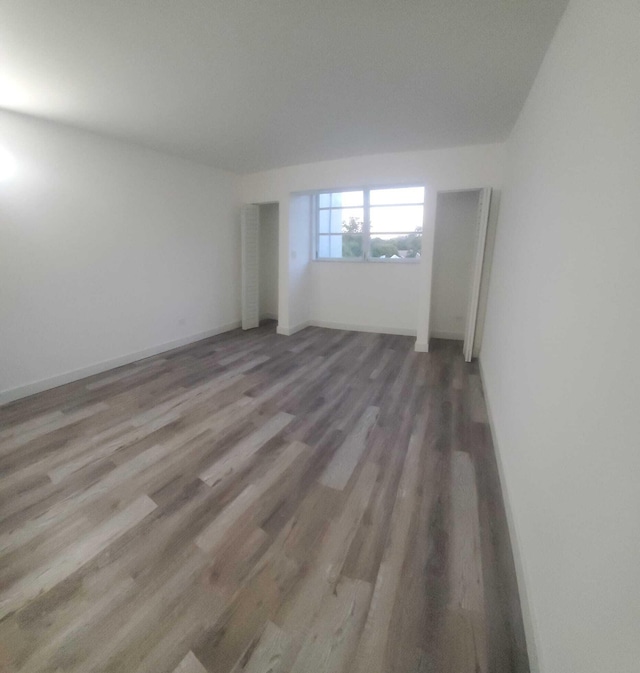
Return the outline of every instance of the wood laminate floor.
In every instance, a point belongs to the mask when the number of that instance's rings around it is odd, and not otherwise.
[[[529,671],[506,522],[477,365],[463,363],[459,344],[435,340],[431,354],[414,353],[413,338],[309,328],[291,337],[277,336],[273,322],[250,332],[231,332],[0,407],[0,671],[208,673],[496,673]]]

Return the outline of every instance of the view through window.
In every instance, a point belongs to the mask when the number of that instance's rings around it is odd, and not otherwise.
[[[421,254],[424,205],[424,187],[402,187],[368,189],[348,191],[321,192],[317,195],[316,222],[316,259],[339,259],[355,261],[418,260]]]

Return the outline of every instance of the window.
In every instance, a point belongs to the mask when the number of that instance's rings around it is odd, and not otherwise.
[[[324,192],[316,194],[316,259],[323,260],[337,259],[355,261],[419,260],[421,252],[424,205],[424,187],[403,187]]]

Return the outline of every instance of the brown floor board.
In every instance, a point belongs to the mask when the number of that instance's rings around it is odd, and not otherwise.
[[[254,330],[229,332],[0,407],[0,672],[277,673],[376,671],[383,673],[526,673],[529,669],[506,519],[477,363],[465,364],[459,343],[433,339],[431,353],[415,353],[411,337],[308,328],[291,337],[277,336],[273,320]]]

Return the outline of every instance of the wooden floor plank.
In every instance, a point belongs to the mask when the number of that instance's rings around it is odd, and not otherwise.
[[[284,412],[280,412],[261,427],[233,448],[231,452],[212,465],[206,470],[200,474],[200,478],[210,486],[217,484],[235,473],[251,460],[256,453],[270,440],[282,431],[293,420],[293,416]]]
[[[216,518],[196,539],[196,544],[206,552],[212,553],[223,543],[225,536],[231,536],[241,528],[241,519],[246,516],[265,494],[270,489],[284,476],[295,460],[308,451],[308,447],[300,442],[293,442],[279,455],[265,475],[255,482],[246,487]]]
[[[73,645],[76,640],[82,637],[82,633],[88,631],[98,621],[105,611],[119,604],[127,594],[134,590],[136,584],[129,576],[110,586],[109,591],[102,594],[98,600],[94,602],[76,616],[71,622],[31,656],[21,668],[22,673],[35,673],[44,669],[62,652],[73,649]]]
[[[416,353],[411,337],[308,328],[290,337],[277,335],[272,321],[254,330],[225,333],[0,407],[0,669],[11,673],[316,673],[321,671],[383,673],[526,673],[529,669],[506,520],[477,363],[465,363],[458,343],[433,339],[430,353]]]
[[[468,453],[455,451],[452,458],[452,530],[450,552],[450,595],[446,626],[445,666],[463,673],[484,673],[488,672],[487,641],[478,506],[478,502],[474,467]]]
[[[480,554],[479,523],[477,504],[477,496],[474,467],[468,454],[454,451],[452,465],[452,511],[453,527],[451,539],[451,581],[450,602],[453,608],[482,612],[484,608],[484,602],[481,559]]]
[[[83,539],[74,544],[58,557],[52,560],[48,566],[24,578],[3,595],[0,601],[0,619],[14,610],[18,609],[43,592],[48,591],[95,557],[116,538],[131,529],[156,508],[155,504],[147,495],[142,495],[127,508],[98,527]]]
[[[367,446],[367,439],[378,417],[379,409],[372,406],[367,408],[356,426],[339,449],[321,476],[319,481],[326,486],[340,490],[344,489]]]
[[[334,592],[325,597],[317,617],[312,625],[292,668],[290,673],[305,673],[310,670],[319,673],[348,673],[351,659],[354,655],[362,627],[368,611],[371,594],[371,585],[362,581],[343,578],[336,584]]]
[[[406,553],[412,519],[416,513],[417,490],[421,480],[420,459],[427,428],[427,414],[422,414],[419,419],[414,432],[411,437],[391,519],[389,535],[378,573],[365,628],[359,647],[353,671],[372,673],[378,671],[382,673],[387,669],[386,652],[393,607],[396,597]]]
[[[99,481],[83,491],[76,494],[74,498],[63,500],[50,508],[42,515],[26,523],[11,533],[0,536],[0,547],[6,552],[17,546],[25,544],[50,527],[70,516],[75,511],[114,489],[120,484],[134,477],[139,473],[171,453],[171,447],[153,446],[126,463],[114,469]]]
[[[378,474],[378,466],[366,462],[339,516],[330,525],[308,573],[300,584],[292,601],[284,605],[274,621],[284,629],[291,637],[290,650],[286,656],[292,662],[303,644],[308,630],[314,621],[326,597],[335,592],[350,546],[369,503]]]
[[[234,669],[233,673],[266,673],[284,673],[286,664],[285,657],[290,648],[291,642],[291,637],[269,620],[256,646],[247,653]]]
[[[25,432],[21,432],[10,437],[2,442],[1,451],[4,454],[15,450],[47,434],[81,421],[108,409],[108,404],[101,402],[70,413],[62,413],[51,418],[47,423],[39,424]]]
[[[190,650],[189,652],[174,670],[174,673],[208,673],[204,667],[198,660]]]

